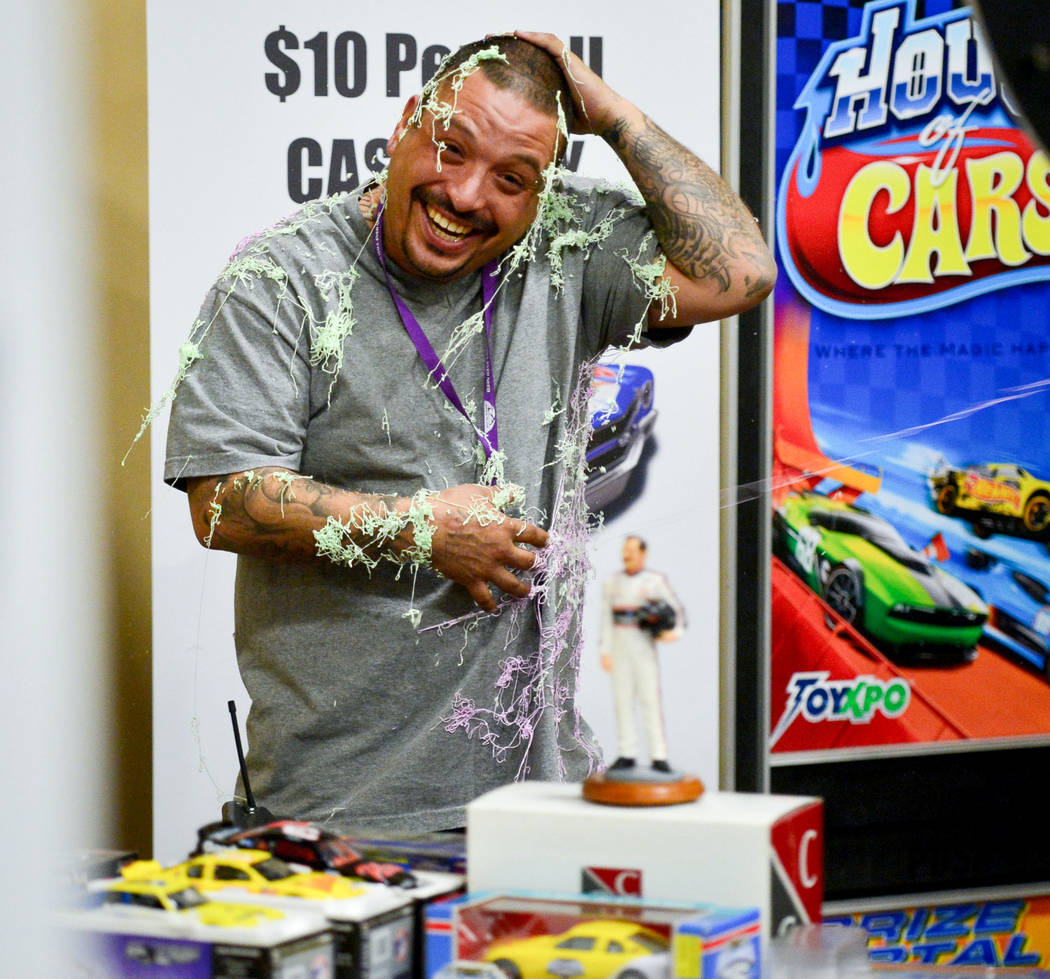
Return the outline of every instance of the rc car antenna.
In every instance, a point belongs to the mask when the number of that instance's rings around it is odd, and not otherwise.
[[[228,700],[228,708],[230,713],[241,778],[247,806],[244,813],[234,813],[237,803],[229,804],[231,810],[228,815],[224,805],[224,816],[237,825],[255,826],[273,821],[273,816],[264,808],[257,807],[250,785],[236,714],[236,706],[234,700]]]

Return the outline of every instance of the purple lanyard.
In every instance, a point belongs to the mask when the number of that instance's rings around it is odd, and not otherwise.
[[[383,242],[383,212],[380,208],[373,237],[375,250],[390,293],[403,325],[426,368],[448,400],[474,428],[487,458],[499,448],[496,402],[496,389],[493,370],[490,341],[494,297],[496,292],[496,275],[498,264],[494,261],[487,263],[482,271],[483,317],[485,336],[485,357],[483,431],[474,424],[459,398],[445,367],[411,311],[394,288],[386,265]]]

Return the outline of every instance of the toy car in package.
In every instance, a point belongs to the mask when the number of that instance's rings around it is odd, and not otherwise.
[[[460,902],[452,912],[450,960],[429,971],[431,976],[481,975],[501,979],[527,979],[536,975],[582,979],[757,979],[762,974],[758,909],[733,910],[703,905],[663,905],[638,900],[542,897],[521,895],[503,895]]]

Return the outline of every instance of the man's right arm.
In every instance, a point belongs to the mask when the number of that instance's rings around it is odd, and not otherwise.
[[[189,478],[185,483],[196,538],[206,547],[257,556],[278,563],[330,560],[319,547],[318,533],[336,528],[348,555],[358,549],[365,561],[391,560],[397,563],[423,563],[466,588],[478,605],[490,611],[497,605],[488,586],[492,585],[514,597],[526,597],[531,587],[512,572],[531,569],[535,559],[531,548],[542,548],[547,543],[547,532],[526,521],[508,516],[493,503],[496,487],[465,484],[427,495],[421,499],[358,493],[344,490],[278,466],[230,474]],[[428,538],[417,541],[417,530]]]

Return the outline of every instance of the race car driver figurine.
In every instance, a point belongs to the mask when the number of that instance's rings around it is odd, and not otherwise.
[[[683,633],[684,619],[681,607],[664,574],[645,568],[647,545],[640,537],[632,535],[625,539],[622,550],[623,570],[607,578],[602,587],[602,615],[599,647],[602,666],[611,676],[618,730],[618,757],[609,768],[610,774],[634,770],[639,751],[639,739],[635,716],[635,701],[640,708],[653,773],[670,774],[671,768],[668,762],[660,695],[657,644],[678,639]]]

